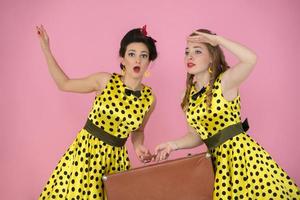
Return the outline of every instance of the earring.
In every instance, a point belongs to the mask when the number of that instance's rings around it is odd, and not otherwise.
[[[208,68],[208,72],[211,74],[212,74],[212,70],[211,66]]]
[[[144,77],[149,77],[150,75],[150,71],[147,70],[144,74]]]
[[[121,71],[121,75],[124,76],[125,74],[125,69],[124,67]]]

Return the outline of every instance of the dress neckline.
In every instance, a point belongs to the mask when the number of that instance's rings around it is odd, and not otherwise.
[[[119,74],[115,73],[113,74],[116,75],[123,86],[124,87],[128,89],[129,90],[136,92],[140,91],[141,92],[145,89],[145,85],[141,83],[141,85],[142,89],[138,90],[134,90],[125,84],[123,80],[122,81],[122,77],[125,77]]]

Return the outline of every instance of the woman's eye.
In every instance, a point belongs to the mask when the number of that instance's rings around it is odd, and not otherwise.
[[[141,57],[144,58],[148,58],[148,55],[146,54],[142,54]]]
[[[196,54],[200,54],[203,53],[199,50],[196,50],[195,52]]]
[[[129,56],[132,57],[136,54],[133,53],[132,52],[128,53]]]
[[[187,51],[185,51],[185,55],[188,55],[190,53]]]

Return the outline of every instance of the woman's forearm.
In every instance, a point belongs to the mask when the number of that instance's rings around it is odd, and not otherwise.
[[[44,56],[45,56],[48,67],[48,69],[57,86],[60,90],[62,90],[64,89],[64,85],[67,80],[69,80],[69,78],[68,77],[60,67],[57,62],[52,53],[50,49],[49,48],[44,50],[43,49]]]
[[[173,149],[173,150],[184,149],[188,149],[196,147],[201,145],[204,142],[200,139],[201,138],[193,133],[189,133],[177,140],[172,141],[170,142]]]
[[[134,147],[135,148],[139,146],[139,145],[143,145],[144,141],[144,131],[136,131],[132,133],[131,136],[131,140]]]
[[[239,60],[239,61],[244,63],[255,64],[256,60],[256,54],[252,51],[246,47],[238,43],[225,38],[221,36],[216,36],[217,38],[217,44],[223,47],[229,51],[236,56]]]

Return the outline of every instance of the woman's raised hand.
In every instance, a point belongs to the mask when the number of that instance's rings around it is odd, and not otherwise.
[[[36,26],[37,35],[38,35],[40,42],[41,48],[44,50],[49,50],[50,48],[49,42],[49,38],[47,33],[44,27],[42,26],[44,25],[39,25],[41,26]]]
[[[197,31],[196,31],[192,34],[196,34],[193,36],[189,36],[187,39],[188,42],[203,43],[207,43],[213,46],[219,45],[218,44],[218,36],[214,34],[210,34]]]

